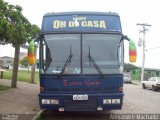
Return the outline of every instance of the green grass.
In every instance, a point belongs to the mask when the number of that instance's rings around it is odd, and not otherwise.
[[[20,71],[19,70],[17,79],[18,81],[29,82],[30,84],[31,80],[31,72],[29,71]],[[6,79],[7,79],[11,80],[12,78],[12,70],[6,70],[8,71],[4,72],[3,78]],[[37,72],[35,72],[35,83],[39,83],[39,73]]]
[[[10,87],[2,85],[0,85],[0,92],[3,91],[8,90]]]

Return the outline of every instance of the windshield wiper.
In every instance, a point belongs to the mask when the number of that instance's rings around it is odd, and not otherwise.
[[[72,57],[73,57],[71,44],[70,46],[70,53],[62,68],[60,74],[60,75],[64,73],[65,70],[69,63],[69,65],[70,65]]]
[[[90,54],[90,45],[89,48],[89,52],[88,59],[89,57],[89,62],[92,63],[95,68],[99,73],[103,78],[104,76],[104,75],[100,68],[99,67],[96,63],[95,61]],[[90,63],[90,65],[91,65],[91,64]]]

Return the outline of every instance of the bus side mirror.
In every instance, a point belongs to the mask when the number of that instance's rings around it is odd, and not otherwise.
[[[137,51],[136,46],[134,42],[135,41],[130,40],[129,43],[129,61],[132,62],[136,62],[137,55]]]
[[[29,43],[28,52],[28,62],[31,66],[32,65],[36,63],[36,52],[35,54],[36,50],[36,46],[34,41],[33,40]]]

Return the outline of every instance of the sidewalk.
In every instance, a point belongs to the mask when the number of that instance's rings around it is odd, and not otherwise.
[[[15,114],[30,114],[35,115],[40,111],[39,104],[38,94],[39,92],[39,84],[34,84],[23,82],[19,82],[18,80],[17,84],[17,88],[12,88],[8,90],[0,92],[0,114],[6,113]],[[11,80],[8,80],[0,79],[0,85],[12,86],[11,85]]]

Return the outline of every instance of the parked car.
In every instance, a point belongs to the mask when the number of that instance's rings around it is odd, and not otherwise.
[[[142,88],[144,89],[149,88],[153,90],[154,91],[158,89],[160,89],[160,77],[150,77],[148,80],[142,81]]]
[[[132,80],[130,74],[124,74],[123,81],[126,83],[132,83]]]
[[[9,64],[5,64],[1,67],[4,69],[9,69]]]

